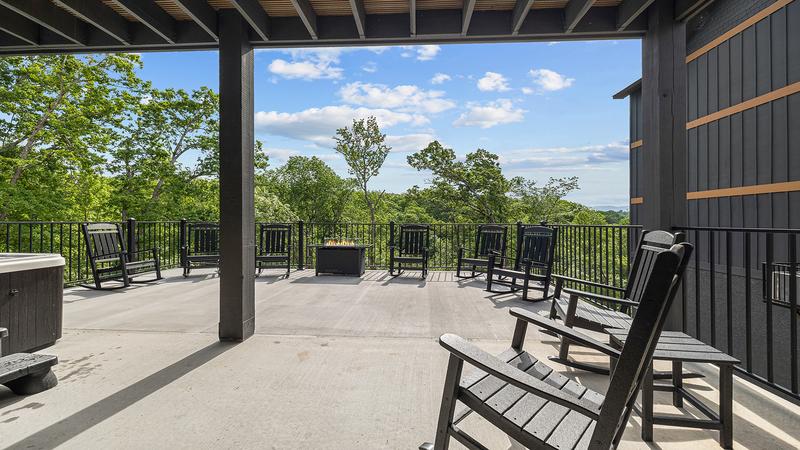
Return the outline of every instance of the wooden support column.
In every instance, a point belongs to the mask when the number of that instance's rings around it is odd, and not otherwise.
[[[648,146],[642,154],[643,202],[640,206],[640,221],[644,228],[650,230],[660,229],[669,231],[673,226],[686,225],[686,142],[687,100],[686,37],[685,24],[674,19],[673,0],[656,0],[650,7],[648,13],[648,30],[643,41],[643,68],[642,87],[644,143]],[[680,327],[681,302],[675,302],[666,324],[667,330]]]
[[[220,155],[220,313],[219,340],[243,341],[254,333],[255,308],[254,294],[255,288],[255,259],[254,170],[254,103],[253,99],[254,79],[254,53],[248,37],[250,27],[236,10],[220,10],[218,27],[219,37],[220,131],[219,135]]]

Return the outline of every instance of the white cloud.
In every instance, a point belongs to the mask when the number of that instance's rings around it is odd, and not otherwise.
[[[308,141],[323,146],[331,147],[336,129],[350,124],[353,119],[362,119],[371,116],[375,116],[381,128],[389,128],[398,124],[423,125],[428,123],[427,117],[420,115],[391,111],[387,109],[354,108],[350,106],[327,106],[319,108],[311,108],[294,113],[271,111],[258,111],[255,116],[255,124],[257,131],[290,138]]]
[[[526,95],[530,95],[534,93],[535,91],[531,88],[527,87],[523,87],[522,89],[521,87],[521,92]]]
[[[437,73],[432,77],[431,82],[433,84],[442,84],[447,81],[449,81],[452,79],[450,75],[443,73]]]
[[[291,56],[291,61],[278,58],[274,60],[269,64],[268,69],[273,74],[289,79],[317,80],[318,79],[340,79],[344,72],[342,68],[338,66],[343,49],[337,48],[315,48],[313,49],[294,49],[283,51]]]
[[[499,99],[485,104],[479,104],[473,103],[468,105],[467,111],[461,114],[459,118],[452,124],[456,126],[476,126],[484,129],[493,127],[497,125],[523,121],[525,110],[514,107],[512,101],[507,99]]]
[[[416,46],[401,46],[402,51],[401,56],[406,57],[416,57],[417,60],[422,61],[428,61],[433,59],[437,56],[441,49],[439,45],[418,45]]]
[[[270,72],[285,78],[290,79],[317,80],[318,79],[338,79],[342,77],[343,69],[337,67],[333,67],[328,64],[316,63],[308,61],[289,62],[282,59],[275,59],[268,66]]]
[[[413,85],[402,85],[391,87],[381,84],[376,84],[357,82],[353,82],[342,87],[338,95],[347,103],[369,107],[393,109],[406,112],[438,113],[455,107],[455,103],[448,99],[444,98],[444,92],[435,90],[425,90]]]
[[[574,78],[568,78],[563,75],[548,69],[532,69],[529,73],[532,78],[534,83],[540,88],[545,91],[555,91],[571,87],[575,80]]]
[[[300,154],[298,151],[290,149],[278,148],[266,148],[266,153],[269,157],[271,162],[280,162],[278,163],[286,162],[290,157],[295,156]]]
[[[377,64],[374,62],[370,61],[365,64],[361,67],[363,71],[367,72],[368,73],[374,73],[378,71]]]
[[[401,153],[415,152],[425,148],[428,144],[437,139],[434,135],[427,133],[417,133],[419,134],[397,135],[387,135],[386,139],[386,143],[392,147],[392,152]]]
[[[629,157],[629,145],[624,140],[607,144],[572,147],[534,148],[515,150],[503,153],[500,157],[501,164],[510,169],[527,169],[543,167],[569,167],[594,166],[600,164],[627,162]]]
[[[507,83],[508,81],[502,74],[494,72],[486,72],[484,76],[478,80],[477,85],[478,89],[482,91],[496,91],[501,92],[510,90],[510,89]]]

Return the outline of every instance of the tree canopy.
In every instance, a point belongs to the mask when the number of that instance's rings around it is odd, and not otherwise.
[[[141,220],[218,219],[219,123],[219,96],[208,86],[193,90],[157,88],[136,74],[143,65],[136,54],[79,56],[69,55],[0,58],[0,220],[122,220],[131,216]],[[357,222],[361,223],[412,222],[540,222],[627,223],[625,211],[598,212],[563,198],[578,188],[578,178],[561,178],[544,181],[505,176],[498,154],[479,148],[460,156],[436,140],[406,158],[409,165],[430,178],[425,186],[414,186],[399,194],[373,190],[371,183],[380,172],[391,149],[374,116],[336,130],[335,149],[349,166],[348,176],[341,176],[319,157],[292,156],[280,167],[270,167],[267,155],[270,143],[255,142],[256,173],[255,204],[258,221]]]

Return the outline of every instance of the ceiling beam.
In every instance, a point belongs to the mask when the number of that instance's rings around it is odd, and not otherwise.
[[[351,6],[352,12],[356,25],[358,32],[359,38],[363,40],[366,38],[366,14],[363,2],[363,0],[348,0]]]
[[[596,0],[570,0],[566,6],[564,14],[565,16],[565,23],[564,28],[566,33],[571,33],[593,5]]]
[[[461,35],[466,37],[468,31],[474,10],[476,0],[464,0],[463,4],[462,21]]]
[[[217,12],[208,4],[206,0],[173,0],[173,2],[199,26],[212,37],[215,41],[219,41],[217,18]]]
[[[231,0],[231,3],[240,14],[251,26],[263,41],[268,41],[270,38],[270,19],[266,12],[257,0]]]
[[[39,42],[39,25],[33,22],[11,10],[0,5],[0,30],[28,44],[36,46]]]
[[[647,10],[647,8],[656,0],[625,0],[617,7],[617,28],[619,31],[623,31],[637,18]]]
[[[680,21],[688,21],[712,3],[713,3],[713,0],[675,0],[674,10],[675,20]]]
[[[517,0],[512,14],[512,35],[518,35],[519,31],[529,12],[535,0]]]
[[[169,43],[173,45],[176,41],[176,21],[152,0],[115,0],[115,2],[129,14],[135,17],[138,21],[142,23]]]
[[[291,0],[294,7],[313,40],[318,40],[317,21],[317,16],[309,0]]]
[[[47,0],[0,0],[0,4],[8,8],[34,22],[54,32],[75,44],[82,45],[86,45],[87,41],[87,34],[85,24],[67,12],[55,6]]]
[[[416,8],[417,10],[416,0],[409,0],[409,8],[410,30],[410,34],[412,37],[416,36]]]
[[[109,7],[97,0],[54,0],[55,3],[70,12],[74,15],[104,32],[125,45],[130,45],[132,42],[130,36],[130,22],[118,14]]]

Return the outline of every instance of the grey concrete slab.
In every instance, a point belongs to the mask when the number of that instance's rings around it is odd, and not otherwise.
[[[109,293],[70,288],[65,294],[65,335],[55,346],[42,352],[59,355],[61,363],[55,368],[61,382],[56,388],[31,397],[17,397],[0,386],[0,446],[12,448],[140,448],[413,449],[433,436],[447,355],[435,339],[444,331],[460,333],[488,351],[499,352],[508,345],[513,324],[506,308],[523,304],[513,295],[489,295],[478,282],[456,281],[451,274],[435,272],[423,283],[413,279],[390,279],[378,272],[369,272],[362,280],[294,273],[288,281],[265,275],[257,280],[257,335],[241,344],[220,344],[216,338],[218,283],[211,270],[185,280],[171,270],[163,283]],[[737,448],[797,448],[800,444],[796,421],[800,409],[737,380],[735,437]],[[659,448],[717,448],[715,432],[655,427]],[[520,448],[478,418],[468,418],[463,427],[486,441],[492,449]],[[557,341],[532,329],[526,342],[529,351],[542,357],[555,354]],[[605,377],[572,371],[554,364],[555,368],[602,392],[607,382]],[[622,448],[646,448],[639,438],[638,418],[633,419],[626,430]],[[717,402],[713,377],[691,383],[708,402]],[[666,394],[656,394],[656,411],[676,413]],[[587,361],[603,361],[597,354],[576,348],[573,354]],[[523,305],[542,314],[548,307],[543,302]]]

